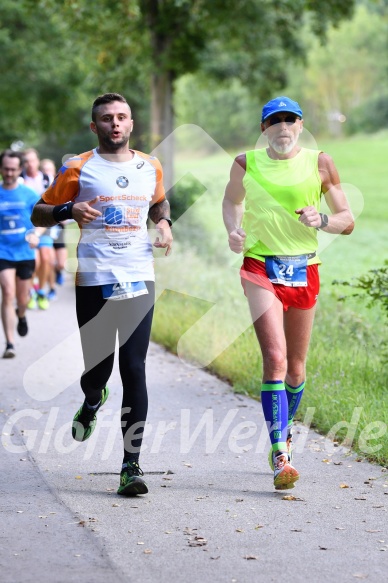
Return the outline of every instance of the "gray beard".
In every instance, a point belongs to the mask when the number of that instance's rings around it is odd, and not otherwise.
[[[279,154],[287,154],[293,150],[297,141],[296,139],[291,140],[288,144],[278,144],[276,139],[272,141],[269,140],[269,143],[272,148]]]

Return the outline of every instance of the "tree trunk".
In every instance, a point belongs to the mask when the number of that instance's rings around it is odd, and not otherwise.
[[[161,72],[152,74],[151,89],[151,148],[162,163],[164,172],[164,184],[167,192],[171,189],[173,182],[173,163],[174,149],[173,126],[173,109],[172,105],[173,83],[172,72]]]

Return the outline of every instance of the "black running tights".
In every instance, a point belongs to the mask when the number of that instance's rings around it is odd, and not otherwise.
[[[124,461],[138,460],[148,408],[148,401],[145,371],[145,363],[149,342],[153,314],[154,298],[154,282],[146,282],[148,294],[125,300],[103,300],[101,286],[76,286],[76,308],[85,368],[81,378],[81,387],[89,404],[93,405],[99,402],[102,390],[106,385],[113,369],[115,347],[117,332],[119,341],[119,367],[123,388],[121,419],[124,444]]]

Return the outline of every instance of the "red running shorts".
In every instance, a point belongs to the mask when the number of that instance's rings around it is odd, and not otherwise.
[[[305,310],[313,308],[317,302],[320,286],[318,264],[307,265],[307,286],[294,287],[286,286],[279,284],[272,284],[268,278],[264,262],[250,257],[245,257],[240,272],[242,286],[246,295],[245,281],[249,281],[272,292],[279,300],[283,306],[283,310],[286,311],[291,307]]]

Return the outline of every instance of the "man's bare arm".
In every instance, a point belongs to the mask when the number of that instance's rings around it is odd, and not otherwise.
[[[170,224],[162,218],[170,218],[170,207],[169,203],[166,199],[162,201],[154,203],[149,210],[149,218],[156,224],[156,228],[159,234],[159,236],[155,238],[154,246],[158,248],[166,248],[166,252],[165,255],[167,256],[171,253],[173,238]]]
[[[331,157],[324,153],[320,153],[318,161],[318,165],[322,183],[322,189],[327,203],[332,213],[329,218],[329,224],[324,230],[330,233],[340,233],[344,235],[350,235],[354,228],[354,219],[349,206],[346,196],[341,187],[339,174]]]
[[[149,216],[152,221],[156,224],[164,217],[170,218],[170,205],[167,199],[164,199],[163,201],[155,203],[150,207],[149,212]]]
[[[318,169],[322,185],[321,189],[332,214],[328,218],[328,222],[327,226],[321,227],[322,219],[318,209],[313,206],[309,206],[294,210],[299,215],[299,219],[306,227],[315,228],[319,228],[328,233],[348,235],[354,230],[354,220],[346,196],[341,187],[339,174],[330,156],[323,152],[319,154],[318,163]]]
[[[245,197],[245,189],[243,183],[243,178],[245,174],[246,164],[246,155],[242,154],[237,156],[233,163],[230,174],[230,179],[226,187],[223,202],[223,220],[229,236],[229,245],[232,251],[239,254],[243,249],[246,235],[241,226],[244,209],[243,205],[243,201]]]
[[[75,203],[66,203],[62,205],[57,205],[58,208],[62,206],[63,214],[63,219],[73,218],[79,225],[90,223],[102,214],[101,212],[92,207],[97,203],[100,197],[97,197],[92,200],[85,202]],[[59,212],[57,221],[53,214],[55,206],[48,204],[41,198],[35,205],[31,217],[31,222],[36,226],[50,227],[56,225],[62,218]],[[71,210],[66,209],[71,205]]]
[[[35,227],[49,227],[53,226],[57,224],[53,217],[53,211],[54,205],[48,205],[41,197],[35,205],[32,212],[31,217],[31,221]]]

